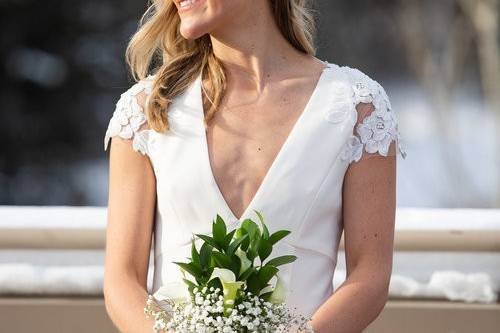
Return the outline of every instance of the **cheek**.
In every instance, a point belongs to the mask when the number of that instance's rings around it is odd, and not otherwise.
[[[236,23],[245,18],[252,9],[254,7],[253,0],[207,0],[210,4],[214,14],[218,17],[219,22]]]

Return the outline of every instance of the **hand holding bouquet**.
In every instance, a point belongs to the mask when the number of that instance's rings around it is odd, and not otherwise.
[[[294,331],[313,332],[308,318],[294,312],[285,305],[286,287],[280,277],[278,267],[293,262],[297,257],[293,255],[284,255],[267,260],[272,252],[273,245],[288,235],[290,231],[280,230],[270,234],[261,214],[255,210],[263,230],[252,219],[245,219],[238,228],[228,232],[224,221],[218,214],[212,225],[212,235],[195,234],[204,242],[198,251],[193,238],[191,249],[191,256],[188,263],[174,262],[179,266],[184,276],[183,282],[169,284],[160,287],[154,295],[149,295],[144,309],[145,315],[155,317],[154,332],[180,332],[184,333],[213,332],[233,333],[248,332],[290,332]],[[274,285],[269,282],[276,276]],[[259,264],[255,265],[257,259]]]

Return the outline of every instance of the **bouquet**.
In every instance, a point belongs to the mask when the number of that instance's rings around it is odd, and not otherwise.
[[[251,219],[245,219],[238,228],[228,231],[224,220],[217,214],[212,224],[212,235],[196,234],[203,242],[198,250],[193,237],[189,262],[175,262],[180,268],[184,277],[178,284],[174,282],[160,287],[154,295],[148,295],[144,311],[147,317],[151,316],[155,318],[154,332],[180,332],[184,333],[205,332],[241,333],[252,332],[290,332],[294,331],[307,332],[314,332],[307,318],[286,306],[285,302],[286,287],[279,274],[279,266],[293,262],[297,257],[293,255],[284,255],[267,260],[270,256],[274,245],[289,234],[289,230],[279,230],[271,234],[265,224],[261,213],[254,210],[258,217],[261,227]],[[271,279],[276,276],[275,283],[270,283]]]

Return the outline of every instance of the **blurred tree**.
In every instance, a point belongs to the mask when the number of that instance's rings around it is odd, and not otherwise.
[[[472,24],[476,38],[476,44],[478,51],[482,82],[485,95],[490,107],[497,115],[500,124],[500,50],[499,27],[499,12],[500,0],[458,0],[464,13],[469,19]]]
[[[486,101],[497,118],[496,125],[500,124],[500,83],[498,25],[498,0],[445,0],[437,2],[431,1],[416,1],[400,0],[397,9],[398,20],[405,46],[408,62],[415,76],[428,95],[435,110],[432,114],[435,118],[434,122],[442,135],[442,142],[436,143],[441,149],[441,156],[449,171],[446,175],[450,188],[442,189],[442,201],[448,200],[447,205],[459,207],[484,205],[487,198],[481,196],[482,191],[475,186],[474,175],[466,170],[463,159],[468,157],[454,150],[448,149],[459,134],[453,124],[453,94],[461,83],[471,49],[475,44],[478,50],[478,60],[481,69],[480,76]],[[500,207],[500,182],[497,186],[497,197],[491,205]],[[498,152],[494,157],[499,158]],[[475,36],[477,42],[473,44]]]
[[[498,170],[497,174],[500,174],[500,72],[500,58],[499,19],[500,0],[459,0],[462,10],[469,19],[472,24],[476,38],[476,44],[483,88],[486,99],[490,109],[494,114],[494,120],[495,132],[498,137],[495,141],[496,147],[496,163]],[[494,206],[500,207],[500,181],[497,187],[497,193]]]

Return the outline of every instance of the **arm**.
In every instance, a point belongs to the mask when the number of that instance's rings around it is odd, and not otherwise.
[[[343,187],[343,212],[345,249],[347,274],[346,279],[330,298],[317,310],[312,319],[312,324],[317,333],[360,333],[379,315],[386,303],[388,296],[388,289],[392,268],[396,196],[396,149],[395,142],[391,142],[387,156],[382,156],[377,153],[364,153],[360,160],[350,165],[345,175]],[[373,112],[373,104],[359,104],[357,108],[359,116],[358,120]]]
[[[108,314],[113,322],[121,332],[130,333],[152,332],[153,318],[146,319],[143,310],[147,296],[147,277],[151,244],[156,200],[156,182],[154,173],[148,157],[139,153],[133,149],[131,140],[117,136],[111,140],[108,214],[108,223],[106,233],[106,248],[104,282],[104,292],[105,304]]]

